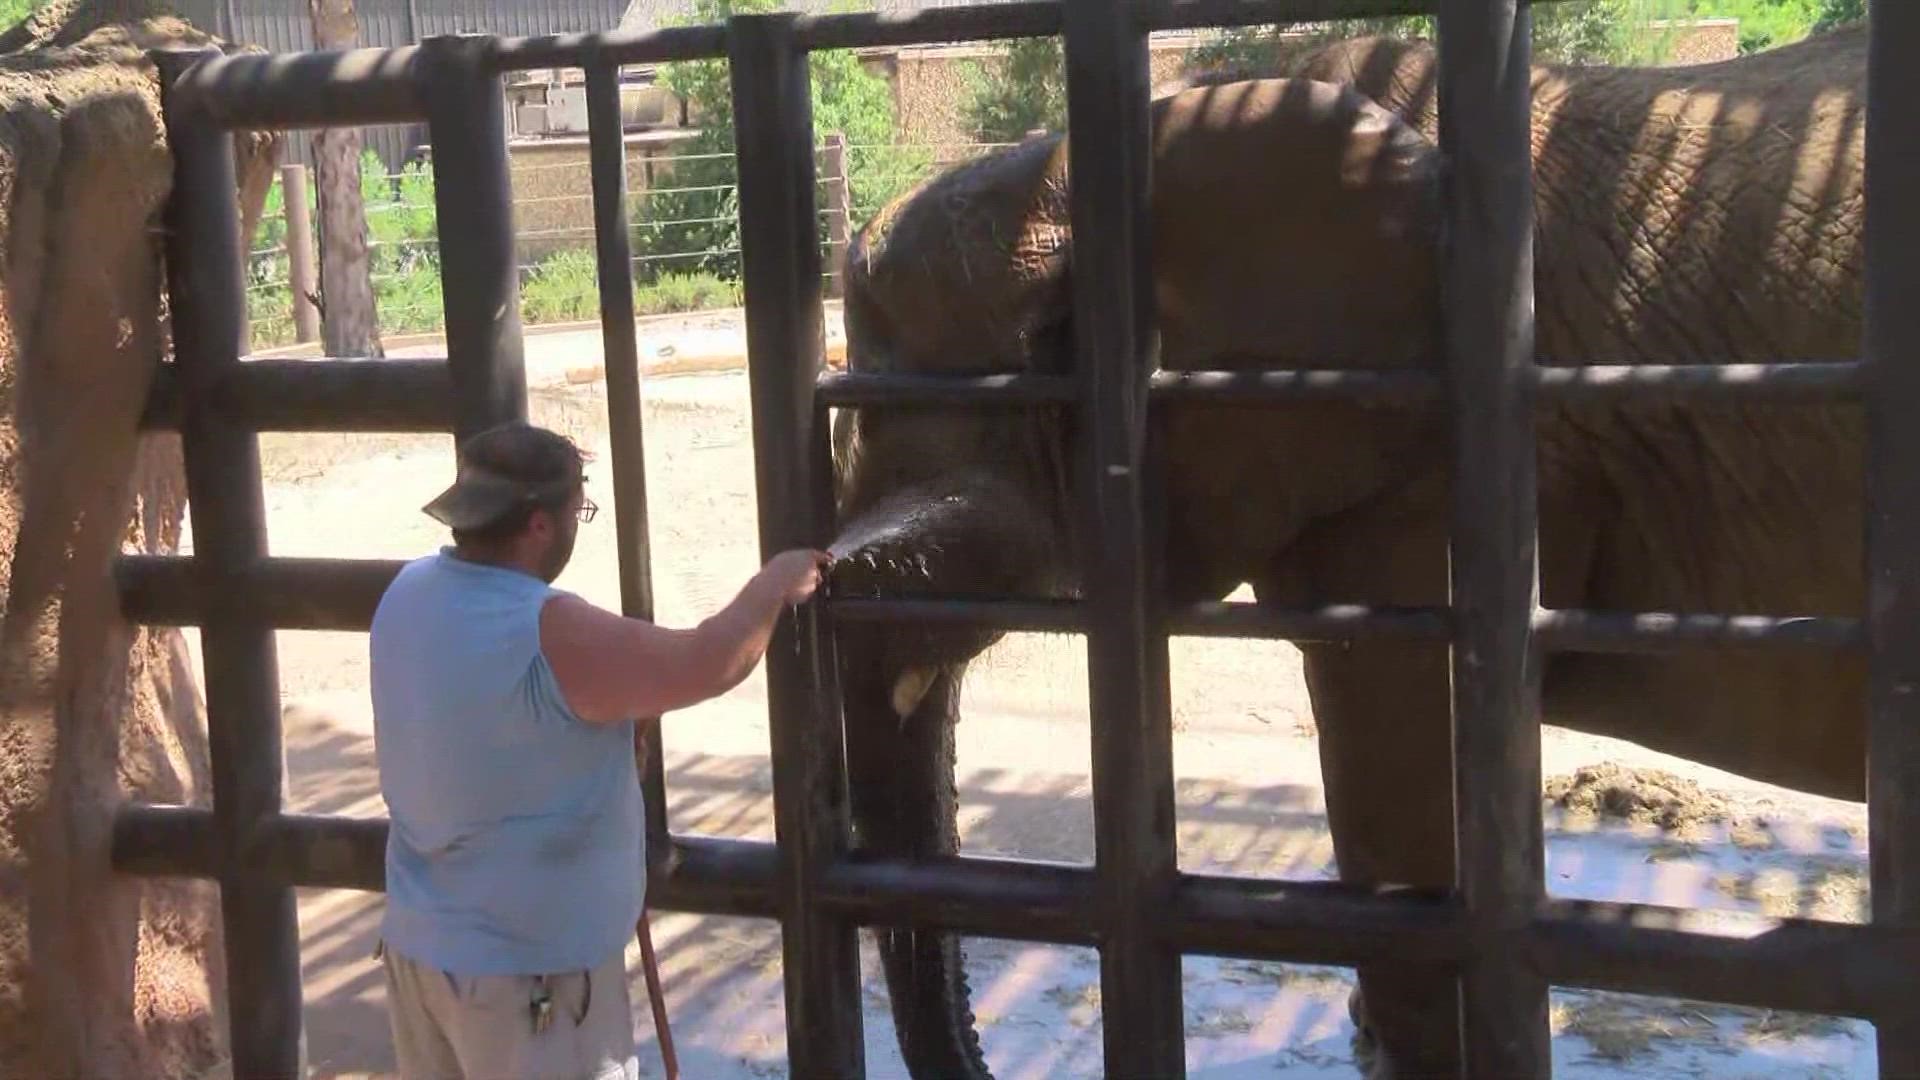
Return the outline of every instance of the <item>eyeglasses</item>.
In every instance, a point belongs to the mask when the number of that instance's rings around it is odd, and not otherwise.
[[[592,500],[583,498],[582,502],[577,512],[578,519],[582,524],[592,522],[597,514],[598,507]]]

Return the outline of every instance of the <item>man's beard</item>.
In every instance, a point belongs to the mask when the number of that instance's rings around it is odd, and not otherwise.
[[[569,563],[574,549],[578,531],[577,527],[569,527],[556,537],[552,544],[543,555],[540,568],[540,576],[543,581],[550,584],[555,581]]]

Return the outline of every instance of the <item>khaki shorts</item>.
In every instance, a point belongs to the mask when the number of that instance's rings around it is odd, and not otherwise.
[[[383,957],[398,1070],[402,1080],[637,1080],[639,1074],[624,957],[619,953],[590,972],[577,971],[546,976],[544,983],[552,1005],[544,1032],[535,1030],[533,1006],[539,981],[533,976],[461,976],[440,971],[384,948]]]

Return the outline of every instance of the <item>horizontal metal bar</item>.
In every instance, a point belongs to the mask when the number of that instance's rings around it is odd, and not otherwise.
[[[1530,927],[1528,946],[1533,965],[1554,985],[1677,997],[1724,1004],[1872,1018],[1879,1005],[1908,992],[1909,973],[1920,963],[1920,933],[1882,926],[1791,920],[1630,904],[1554,899]],[[1350,966],[1372,962],[1458,964],[1464,944],[1457,902],[1448,895],[1402,890],[1368,890],[1342,884],[1181,875],[1168,932],[1184,953]],[[1087,867],[971,857],[910,861],[856,856],[827,870],[822,904],[865,925],[929,926],[985,936],[1066,944],[1091,944],[1093,872]],[[381,819],[286,815],[269,820],[246,842],[246,863],[286,885],[375,891],[382,887],[387,822]],[[651,884],[649,904],[657,909],[771,919],[777,853],[770,843],[675,835],[671,852]],[[115,815],[111,852],[115,870],[136,875],[215,877],[221,870],[211,811],[196,807],[129,805]]]
[[[204,626],[210,609],[216,605],[244,612],[279,629],[365,631],[388,584],[403,565],[400,561],[271,557],[210,583],[201,577],[202,569],[193,557],[129,556],[118,558],[115,569],[124,619],[140,625]]]
[[[1034,861],[969,857],[916,860],[882,859],[856,853],[823,873],[826,908],[868,926],[937,928],[965,934],[1072,945],[1095,945],[1093,930],[1094,880],[1092,868]]]
[[[225,128],[278,130],[417,122],[424,119],[424,105],[416,85],[417,46],[395,48],[236,54],[204,61],[191,68],[176,84],[168,106],[194,108]]]
[[[1366,370],[1274,370],[1156,371],[1150,379],[1150,392],[1156,402],[1199,402],[1236,405],[1267,405],[1286,402],[1347,399],[1384,404],[1431,405],[1437,403],[1444,384],[1435,374],[1415,369]]]
[[[1774,648],[1831,652],[1853,652],[1864,648],[1864,630],[1859,620],[1851,618],[1739,616],[1700,614],[1609,612],[1575,610],[1541,610],[1533,616],[1533,627],[1541,647],[1550,651],[1592,653],[1659,654],[1694,648]]]
[[[1920,960],[1915,933],[1871,925],[1765,919],[1651,906],[1554,899],[1531,929],[1531,948],[1535,965],[1552,984],[1684,998],[1733,1005],[1871,1018],[1878,1003],[1895,1001],[1910,993],[1911,971]],[[1728,930],[1743,926],[1752,932],[1742,935]]]
[[[268,874],[275,880],[289,885],[384,892],[384,863],[388,832],[388,820],[332,816],[283,814],[265,823],[249,844],[246,859],[250,869]]]
[[[444,359],[274,359],[249,361],[236,367],[210,390],[212,405],[251,430],[293,432],[451,433],[453,424],[451,371]],[[149,429],[177,429],[183,404],[177,369],[169,364],[158,368],[142,425]]]
[[[1539,366],[1534,369],[1540,404],[1565,404],[1622,400],[1673,401],[1757,401],[1812,402],[1860,397],[1865,386],[1863,365],[1850,361],[1712,365],[1614,364],[1579,366]],[[1349,399],[1372,403],[1423,406],[1439,405],[1440,379],[1426,372],[1412,369],[1370,370],[1304,370],[1156,371],[1150,383],[1155,400],[1237,405],[1266,405],[1295,401]]]
[[[121,807],[114,816],[110,846],[110,864],[119,872],[144,876],[181,876],[207,879],[218,878],[221,868],[211,809],[185,806],[132,804]]]
[[[1430,14],[1435,10],[1435,0],[1134,0],[1135,16],[1144,30],[1155,31],[1316,22],[1331,20]],[[1555,3],[1563,0],[1531,0],[1535,3]]]
[[[1078,600],[989,600],[852,598],[830,597],[827,606],[832,619],[852,623],[894,623],[941,627],[984,628],[1010,632],[1077,633],[1083,629],[1084,614]]]
[[[1053,0],[1025,1],[925,9],[900,13],[862,12],[800,17],[795,28],[800,46],[810,50],[900,46],[1052,36],[1061,33],[1062,17],[1061,5]]]
[[[381,892],[384,888],[384,860],[389,824],[387,819],[285,814],[266,820],[247,842],[244,860],[249,868],[285,885]],[[774,916],[771,891],[777,856],[771,844],[693,836],[675,836],[659,877],[650,883],[649,904],[659,909],[769,918]],[[114,817],[111,850],[112,865],[119,872],[144,876],[219,877],[222,866],[211,811],[200,807],[136,804],[123,806]]]
[[[1336,605],[1306,610],[1277,609],[1247,602],[1205,602],[1175,607],[1167,614],[1170,633],[1180,636],[1245,638],[1259,638],[1300,642],[1338,642],[1362,640],[1420,640],[1447,641],[1451,636],[1451,617],[1446,608],[1373,608],[1361,605]]]
[[[1075,380],[1066,377],[1023,374],[1003,374],[955,377],[906,374],[839,373],[822,376],[816,388],[816,403],[822,407],[845,408],[880,405],[913,406],[982,405],[1011,407],[1071,403],[1078,398],[1079,388]]]
[[[1776,648],[1845,652],[1861,649],[1864,640],[1858,620],[1820,617],[1785,618],[1580,611],[1540,611],[1533,620],[1543,648],[1553,651],[1655,654],[1694,648]],[[219,603],[236,606],[280,629],[364,631],[400,561],[270,557],[222,584]],[[1314,610],[1271,609],[1243,602],[1209,602],[1175,607],[1169,614],[1169,632],[1182,636],[1254,638],[1308,642],[1371,640],[1448,640],[1451,622],[1445,610],[1334,605]],[[1078,633],[1083,629],[1083,609],[1075,600],[883,599],[830,597],[831,617],[844,622],[994,629],[1005,632]],[[203,624],[207,607],[192,557],[126,556],[116,562],[124,618],[136,624],[186,626]]]
[[[558,67],[584,67],[594,62],[643,65],[720,58],[727,54],[727,38],[725,25],[714,24],[646,30],[618,30],[595,34],[565,34],[501,39],[494,52],[492,67],[499,72]]]
[[[1146,31],[1159,31],[1312,22],[1341,19],[1430,14],[1434,7],[1434,0],[1134,0],[1135,18]]]
[[[672,847],[663,880],[649,882],[648,904],[657,909],[717,915],[772,919],[778,916],[773,893],[777,875],[777,852],[770,843],[673,834]]]
[[[1865,368],[1859,361],[1837,362],[1791,362],[1772,364],[1681,365],[1639,364],[1568,366],[1542,366],[1535,368],[1536,385],[1544,402],[1565,403],[1622,399],[1656,401],[1698,400],[1820,401],[1861,397],[1865,384]]]
[[[1300,882],[1183,874],[1174,901],[1176,943],[1186,953],[1349,966],[1371,962],[1455,964],[1462,948],[1461,918],[1457,903],[1448,895],[1404,890],[1374,890],[1333,882]]]

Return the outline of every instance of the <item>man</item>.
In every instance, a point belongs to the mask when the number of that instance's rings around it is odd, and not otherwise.
[[[579,524],[596,512],[584,495],[583,455],[567,438],[523,423],[478,433],[459,447],[456,482],[424,509],[452,530],[453,546],[404,566],[381,600],[370,631],[371,681],[380,783],[391,814],[382,949],[399,1070],[405,1078],[638,1077],[623,953],[642,909],[645,879],[643,812],[632,750],[634,723],[720,695],[744,680],[761,659],[778,616],[813,593],[829,556],[801,549],[775,557],[719,612],[690,630],[673,630],[610,613],[550,585],[570,560]]]

